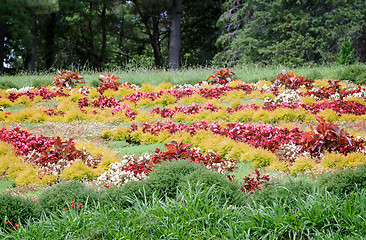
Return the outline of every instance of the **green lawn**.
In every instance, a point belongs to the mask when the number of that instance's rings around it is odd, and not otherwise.
[[[116,76],[121,77],[120,82],[130,82],[139,85],[146,83],[157,85],[162,82],[170,82],[174,84],[183,84],[188,83],[193,84],[207,79],[216,69],[210,68],[192,68],[177,71],[161,70],[135,69],[125,71],[115,70],[109,70],[105,72],[98,72],[82,71],[81,74],[84,78],[87,84],[96,86],[98,83],[99,74],[109,74],[114,73]],[[231,68],[232,71],[236,74],[236,78],[246,82],[252,82],[264,79],[271,80],[279,74],[284,68],[288,71],[293,70],[296,74],[304,76],[308,78],[321,78],[325,77],[336,79],[339,71],[346,67],[339,66],[302,67],[294,68],[283,66],[274,66],[262,67],[253,65],[255,66],[247,66]],[[0,76],[0,85],[6,83],[11,83],[18,87],[45,85],[50,85],[54,79],[53,77],[57,75],[56,72],[53,74],[46,74],[42,73],[31,75],[27,74],[23,74],[12,76]]]

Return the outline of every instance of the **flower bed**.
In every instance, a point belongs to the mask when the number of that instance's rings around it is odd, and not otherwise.
[[[78,148],[75,139],[57,136],[47,137],[33,134],[19,128],[1,128],[0,139],[11,145],[22,162],[31,164],[40,178],[50,174],[58,177],[98,179],[101,184],[108,186],[112,184],[120,185],[132,180],[140,180],[146,177],[154,165],[164,161],[180,158],[203,164],[213,170],[229,176],[236,165],[236,161],[250,161],[257,167],[294,172],[329,167],[323,160],[327,154],[335,153],[346,159],[342,167],[353,166],[357,163],[366,163],[365,150],[365,132],[348,134],[349,129],[343,129],[339,125],[351,122],[356,123],[366,123],[366,90],[360,86],[350,86],[339,81],[327,80],[327,85],[319,87],[317,80],[312,81],[291,72],[283,72],[271,82],[263,81],[253,84],[231,79],[234,74],[225,70],[209,77],[215,80],[210,82],[201,82],[194,85],[173,86],[168,84],[162,89],[145,83],[141,88],[130,83],[121,84],[114,75],[101,75],[99,88],[93,88],[84,85],[79,88],[75,85],[84,83],[79,75],[75,81],[71,77],[77,73],[60,72],[61,76],[54,81],[60,86],[29,88],[19,90],[11,89],[1,92],[0,105],[5,109],[0,114],[0,119],[5,125],[12,122],[72,122],[76,121],[108,123],[118,127],[108,129],[100,133],[100,138],[128,141],[135,144],[162,143],[177,141],[190,142],[196,148],[185,151],[188,155],[171,155],[171,149],[165,152],[158,148],[155,153],[136,155],[127,155],[119,159],[106,160],[104,155],[114,155],[106,149],[91,153],[84,148]],[[289,122],[292,127],[275,127],[280,123],[284,125]],[[297,123],[303,123],[310,127],[305,128]],[[355,154],[354,158],[346,157],[351,154]],[[216,143],[210,145],[210,140]],[[4,169],[4,174],[10,174]],[[340,167],[335,164],[333,168]]]

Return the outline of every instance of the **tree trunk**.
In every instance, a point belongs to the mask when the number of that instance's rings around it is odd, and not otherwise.
[[[3,22],[1,23],[0,24],[0,62],[1,60],[0,67],[0,74],[3,73],[4,69],[4,57],[5,59],[4,50],[4,40],[5,36],[6,24],[7,23]]]
[[[35,71],[36,58],[37,48],[37,34],[36,21],[34,18],[34,25],[31,31],[32,35],[32,40],[30,56],[28,63],[28,70],[30,73],[34,73]]]
[[[55,61],[56,51],[55,39],[56,31],[55,33],[56,25],[56,13],[51,13],[51,14],[47,16],[46,31],[47,31],[45,35],[46,36],[45,43],[46,49],[44,58],[45,60],[45,68],[48,69],[52,68]]]
[[[102,44],[100,52],[98,59],[97,65],[98,69],[100,69],[105,60],[105,56],[107,40],[106,23],[106,6],[103,2],[103,5],[101,19],[102,37]]]
[[[172,4],[171,15],[171,27],[170,32],[169,53],[169,68],[172,70],[176,70],[180,67],[181,51],[181,18],[182,4],[182,0],[174,0]]]
[[[153,28],[153,32],[151,36],[150,34],[150,42],[153,48],[154,53],[155,67],[157,68],[161,68],[163,60],[160,47],[160,41],[159,37],[160,33],[159,26],[159,21],[158,17],[154,16],[152,18]]]

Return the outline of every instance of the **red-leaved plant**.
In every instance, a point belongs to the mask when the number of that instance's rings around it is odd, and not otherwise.
[[[183,144],[181,140],[179,143],[175,141],[172,141],[172,142],[164,144],[164,146],[168,149],[167,154],[170,154],[172,157],[177,158],[184,157],[187,155],[188,151],[187,147],[191,146],[193,144],[191,143],[187,143]]]
[[[251,194],[255,192],[257,190],[262,190],[262,187],[265,187],[269,185],[269,175],[263,175],[261,176],[259,171],[256,168],[252,174],[253,175],[252,177],[250,173],[247,177],[243,178],[244,182],[244,185],[240,187],[241,191],[242,191],[245,193]]]
[[[313,86],[312,82],[304,77],[297,75],[294,74],[293,71],[288,72],[288,73],[284,70],[282,70],[280,74],[275,78],[274,77],[274,82],[275,86],[288,88],[289,89],[293,89],[295,90],[302,86],[308,89],[311,89]]]
[[[231,71],[229,68],[222,68],[219,70],[215,70],[213,75],[209,76],[207,79],[207,81],[211,78],[215,79],[210,83],[219,84],[225,84],[232,80],[232,77],[236,74],[232,72]]]
[[[53,85],[57,87],[69,87],[73,88],[76,87],[76,84],[85,83],[85,81],[78,71],[72,72],[74,71],[63,71],[57,70],[57,72],[58,76],[54,77],[55,79],[55,81],[53,81]]]
[[[150,167],[165,161],[171,161],[176,159],[180,159],[185,160],[204,165],[209,168],[213,171],[223,174],[227,176],[237,168],[237,160],[233,159],[224,160],[222,157],[215,153],[211,152],[204,154],[202,154],[199,150],[195,149],[188,149],[187,147],[191,146],[191,143],[185,143],[173,141],[167,144],[164,144],[168,151],[163,152],[157,148],[154,155],[153,154],[150,161],[147,165]]]
[[[99,82],[100,80],[100,83],[97,89],[97,91],[101,94],[103,94],[104,91],[108,89],[112,89],[116,91],[117,91],[120,85],[122,85],[122,83],[117,80],[121,78],[119,77],[117,77],[113,74],[109,74],[107,75],[100,75]]]
[[[77,202],[73,201],[72,201],[70,205],[71,207],[70,209],[76,210],[76,211],[80,212],[82,210],[83,206],[83,204],[81,203],[78,204]],[[68,211],[69,209],[68,208],[64,208],[65,211]]]
[[[6,222],[6,227],[10,230],[14,231],[18,230],[19,226],[16,222],[16,224],[11,223],[13,222],[7,221]]]
[[[311,131],[301,133],[302,137],[301,141],[313,157],[318,157],[324,150],[329,151],[337,151],[346,155],[347,154],[354,151],[359,148],[363,145],[361,140],[356,141],[353,136],[348,134],[345,130],[341,129],[338,125],[327,121],[321,117],[315,115],[315,119],[320,123],[317,125],[313,125]]]

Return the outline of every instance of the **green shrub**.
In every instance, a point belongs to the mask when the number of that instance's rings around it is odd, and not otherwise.
[[[76,181],[71,181],[69,182],[65,182],[54,185],[40,193],[38,198],[41,208],[47,212],[51,211],[60,210],[69,206],[72,201],[85,205],[87,201],[89,206],[98,200],[98,194],[92,189],[86,188],[84,184],[80,182]]]
[[[361,84],[366,83],[366,71],[362,73],[356,77],[356,83]]]
[[[8,80],[4,80],[6,81],[0,81],[0,89],[18,88],[16,89],[20,88],[14,83]]]
[[[201,169],[197,170],[188,175],[184,177],[182,182],[180,182],[178,187],[181,191],[185,191],[191,186],[201,185],[202,188],[210,188],[214,185],[215,190],[223,196],[224,196],[221,200],[226,202],[232,205],[242,205],[246,199],[243,193],[234,182],[230,182],[226,177],[215,172],[213,172],[206,168]],[[222,204],[225,202],[221,202]]]
[[[2,194],[4,195],[0,195],[0,226],[4,226],[5,222],[8,221],[12,222],[13,224],[18,223],[19,225],[19,221],[23,222],[31,218],[35,219],[40,217],[40,210],[33,201],[29,199],[25,199],[21,197],[17,197],[6,194]]]
[[[100,83],[99,80],[94,80],[91,82],[91,86],[94,88],[97,88],[98,87]]]
[[[177,160],[179,161],[164,162],[154,167],[154,171],[150,173],[148,178],[145,181],[148,187],[155,193],[157,197],[161,197],[166,196],[171,197],[175,197],[177,192],[177,188],[180,182],[183,181],[184,177],[196,171],[201,170],[206,167],[202,165],[183,160]]]
[[[348,80],[356,84],[362,83],[364,82],[358,82],[357,77],[365,72],[366,72],[366,65],[352,65],[350,66],[349,66],[339,72],[338,73],[338,78],[344,80]]]
[[[320,177],[319,182],[320,186],[324,188],[328,191],[336,194],[340,196],[344,196],[345,194],[349,194],[353,192],[357,191],[357,189],[361,189],[366,187],[366,165],[361,165],[354,169],[349,169],[341,171],[335,173],[331,173],[324,175]]]
[[[133,205],[134,200],[138,199],[141,200],[151,200],[153,194],[152,193],[150,188],[146,185],[144,181],[132,181],[127,183],[120,188],[113,186],[103,192],[101,196],[100,201],[101,205],[106,206],[104,205],[111,206],[117,206],[121,208],[125,208]]]
[[[260,204],[267,205],[279,200],[282,202],[286,202],[290,208],[292,204],[295,204],[298,199],[303,197],[314,192],[316,188],[316,181],[304,176],[300,176],[296,177],[287,177],[283,182],[269,185],[267,188],[263,188],[262,191],[255,191],[252,196],[252,200]]]
[[[354,57],[354,49],[352,48],[352,44],[350,40],[346,40],[348,41],[343,41],[342,46],[341,44],[341,49],[337,57],[336,62],[336,63],[344,65],[347,65],[354,64],[356,61]]]

